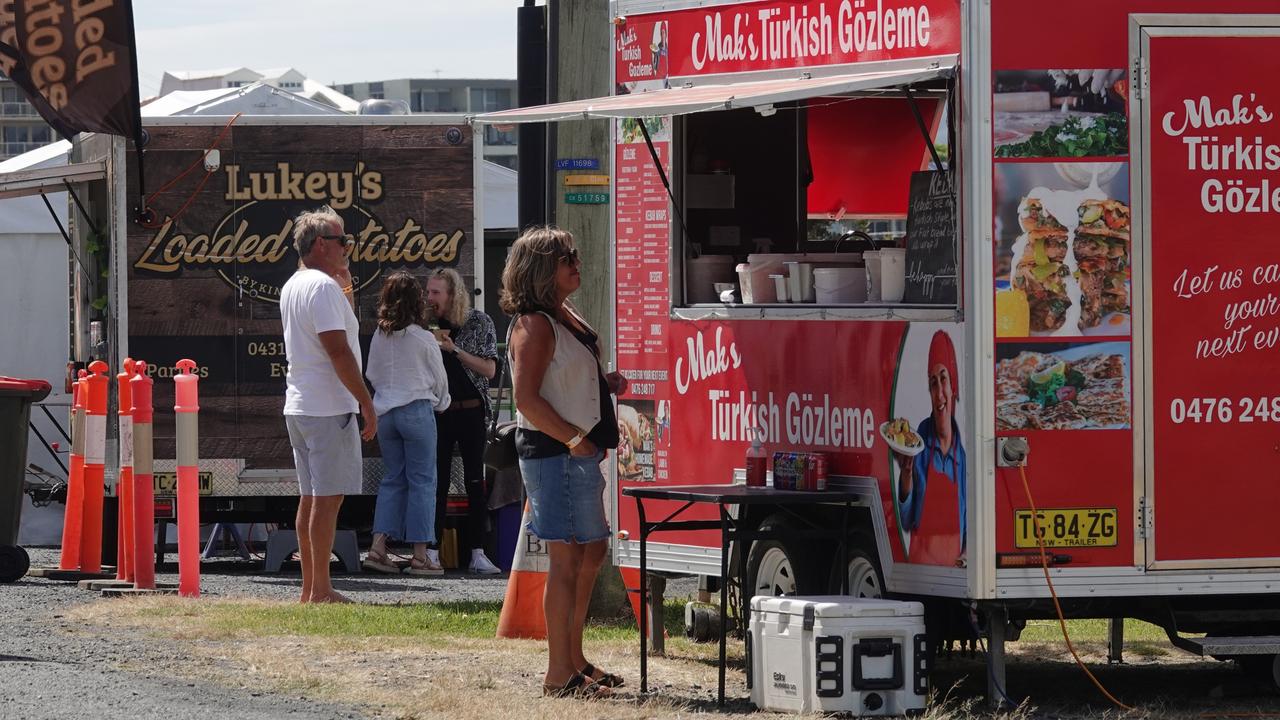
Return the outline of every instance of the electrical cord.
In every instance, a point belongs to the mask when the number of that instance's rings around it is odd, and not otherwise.
[[[203,152],[185,169],[145,199],[144,210],[149,209],[151,204],[158,196],[171,188],[203,162],[208,153],[217,148],[230,130],[233,124],[240,118],[243,113],[236,113],[227,123],[208,148]],[[182,216],[211,177],[217,170],[208,170],[196,187],[176,212],[169,216],[169,220],[175,222]],[[155,229],[161,227],[163,223],[158,217],[150,222],[138,222],[147,229]]]
[[[1034,499],[1026,476],[1025,465],[1020,465],[1019,470],[1026,495],[1031,508],[1041,560],[1041,565],[1053,602],[1062,634],[1068,649],[1077,664],[1105,697],[1118,707],[1130,713],[1136,708],[1125,704],[1112,695],[1081,660],[1075,649],[1068,632],[1063,611],[1049,572],[1049,564],[1044,542],[1044,537]]]

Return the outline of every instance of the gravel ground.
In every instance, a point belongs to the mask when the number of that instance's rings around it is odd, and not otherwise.
[[[0,719],[29,720],[84,718],[163,717],[172,719],[226,717],[257,720],[271,718],[365,718],[366,714],[354,708],[320,704],[301,697],[216,686],[132,672],[129,667],[161,667],[190,658],[175,641],[152,638],[124,637],[105,638],[64,618],[64,612],[77,605],[99,599],[99,595],[65,582],[28,577],[0,589]],[[335,563],[335,588],[364,603],[428,602],[458,600],[501,600],[505,591],[506,575],[482,577],[456,572],[433,578],[339,574]],[[201,593],[207,597],[288,600],[296,598],[301,583],[296,563],[287,564],[280,575],[259,575],[261,563],[236,559],[205,560],[201,568]],[[33,567],[57,565],[57,549],[30,549]],[[176,563],[170,562],[158,568],[157,582],[177,582]]]

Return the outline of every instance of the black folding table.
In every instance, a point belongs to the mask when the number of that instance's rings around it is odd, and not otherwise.
[[[622,494],[636,498],[640,537],[640,647],[641,651],[640,692],[647,692],[648,605],[647,570],[647,543],[650,533],[683,530],[719,530],[721,535],[719,673],[717,703],[723,706],[725,692],[727,615],[730,542],[739,542],[738,574],[743,604],[744,625],[750,602],[744,583],[746,578],[747,548],[750,542],[767,539],[830,539],[836,541],[843,565],[847,565],[847,542],[850,511],[864,499],[860,492],[841,490],[811,491],[776,490],[770,487],[752,487],[737,484],[733,485],[636,486],[625,488]],[[765,530],[741,527],[729,511],[730,506],[738,506],[740,519],[742,506],[763,504],[777,506],[785,512],[789,506],[810,505],[816,503],[842,506],[840,526],[831,528],[814,525],[811,514],[794,514],[801,527]],[[661,520],[654,522],[646,520],[645,500],[676,501],[684,504]],[[715,504],[719,511],[719,520],[677,520],[685,511],[699,503]],[[847,573],[841,573],[841,590],[847,594]],[[655,631],[662,631],[660,621]]]

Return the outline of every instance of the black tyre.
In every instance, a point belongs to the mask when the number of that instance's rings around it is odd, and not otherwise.
[[[30,559],[28,553],[20,546],[0,546],[0,582],[7,583],[14,582],[25,576],[30,567]]]
[[[812,544],[800,539],[786,537],[785,530],[795,527],[784,518],[775,516],[765,520],[760,528],[783,531],[781,539],[760,540],[752,544],[748,557],[747,576],[748,599],[756,595],[777,596],[785,595],[789,596],[819,594],[825,589],[826,579],[814,557],[818,554]]]
[[[874,552],[874,546],[864,538],[859,536],[851,541],[844,573],[847,579],[847,591],[842,588],[841,558],[838,551],[831,563],[827,587],[829,593],[834,595],[844,593],[856,598],[881,598],[885,596],[886,590],[880,564]]]

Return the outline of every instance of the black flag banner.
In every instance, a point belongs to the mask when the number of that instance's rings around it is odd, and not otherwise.
[[[134,33],[131,0],[0,0],[0,71],[20,86],[39,113],[59,134],[69,138],[82,131],[122,135],[140,143],[141,133]]]

